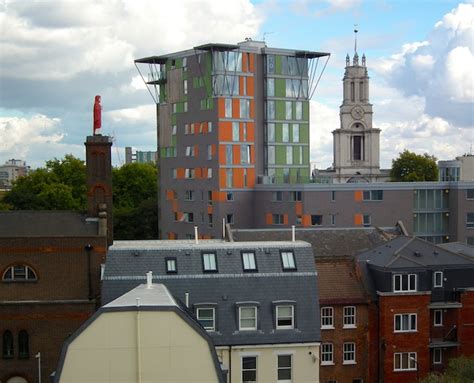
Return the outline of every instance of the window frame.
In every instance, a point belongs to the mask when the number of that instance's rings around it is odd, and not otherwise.
[[[257,372],[258,368],[257,355],[242,355],[241,358],[241,379],[243,383],[250,382],[257,382]],[[244,359],[253,359],[255,363],[255,368],[253,369],[244,369]],[[252,380],[244,379],[244,372],[248,372],[246,371],[254,371],[255,373],[255,380]]]
[[[399,314],[394,314],[394,333],[398,333],[417,332],[418,322],[417,313],[397,313]],[[412,318],[415,318],[414,324],[415,324],[414,328],[412,328]],[[408,326],[408,328],[404,328],[406,323]],[[399,322],[397,323],[397,318],[399,318]],[[404,318],[407,318],[407,321],[404,320]],[[397,328],[397,324],[399,325],[399,328]]]
[[[257,263],[256,259],[256,255],[255,251],[251,250],[242,250],[241,252],[241,256],[242,266],[243,272],[254,272],[258,271]],[[253,255],[253,266],[255,267],[247,267],[246,269],[245,255],[248,255],[251,254]]]
[[[402,371],[416,371],[418,362],[417,359],[417,352],[401,352],[397,353],[394,353],[393,367],[393,371],[397,372]],[[404,355],[406,355],[408,364],[407,368],[403,368],[403,359],[402,359]],[[397,363],[396,364],[398,355],[400,364],[398,368],[396,367]],[[410,366],[413,361],[414,367],[410,367]]]
[[[243,305],[238,307],[238,317],[239,331],[256,331],[258,328],[258,308],[257,306],[249,305]],[[251,327],[243,327],[242,324],[242,309],[253,309],[254,314],[254,318],[243,318],[247,320],[253,319],[255,323],[255,326]]]
[[[436,327],[442,327],[443,325],[443,310],[441,309],[435,309],[433,312],[433,326]],[[438,316],[437,314],[439,314],[439,318]],[[437,320],[438,319],[440,320]]]
[[[474,212],[466,212],[466,228],[470,228],[468,229],[474,228]]]
[[[356,359],[356,343],[354,342],[344,342],[343,345],[343,365],[357,364]],[[351,349],[346,349],[346,347],[349,348],[353,348]]]
[[[209,251],[211,252],[203,252],[201,253],[202,267],[204,273],[217,273],[218,271],[218,267],[217,256],[216,252]],[[214,268],[206,268],[206,260],[205,262],[206,256],[210,256],[212,255],[213,256],[214,264]]]
[[[321,344],[321,363],[320,361],[321,366],[332,365],[334,365],[334,347],[333,343],[329,342],[327,342]],[[324,348],[328,347],[327,348],[327,349]],[[327,358],[327,360],[324,359]]]
[[[38,277],[36,272],[31,266],[24,264],[13,264],[6,267],[2,275],[2,282],[17,282],[15,283],[22,282],[27,282],[29,283],[38,281]],[[24,278],[15,275],[19,273],[14,268],[23,268]],[[11,277],[6,277],[7,273],[9,273]]]
[[[295,314],[294,305],[288,304],[281,304],[275,306],[275,321],[276,326],[275,326],[277,330],[286,329],[294,329],[295,327]],[[291,309],[291,315],[290,317],[286,316],[282,317],[279,316],[279,310],[282,308],[287,308],[290,307]],[[291,324],[289,325],[279,325],[279,320],[282,319],[289,319],[287,318],[291,318]]]
[[[280,383],[288,383],[292,382],[293,374],[293,355],[291,354],[278,354],[277,357],[277,382]],[[280,358],[282,358],[283,357],[289,357],[290,363],[289,367],[285,366],[280,366]],[[285,379],[287,378],[280,379],[280,371],[282,371],[283,370],[289,370],[290,374],[290,379]]]
[[[433,363],[434,365],[438,365],[443,363],[442,358],[443,360],[442,356],[443,352],[442,353],[442,348],[434,348],[433,351]]]
[[[177,258],[175,257],[165,257],[165,269],[167,274],[177,274],[178,268],[177,262]],[[174,269],[169,268],[170,261],[173,265]]]
[[[295,254],[293,250],[281,250],[280,253],[280,257],[282,269],[284,271],[292,271],[297,270],[297,267]],[[291,254],[291,259],[288,257],[284,258],[286,257],[284,256],[288,254]]]
[[[209,332],[213,332],[216,331],[216,311],[215,307],[203,306],[199,306],[201,307],[196,307],[196,318],[201,325],[205,330]],[[199,312],[202,310],[211,310],[212,314],[212,327],[208,327],[204,326],[201,322],[201,320],[210,320],[209,318],[205,319],[199,317]]]
[[[29,348],[29,335],[27,331],[23,329],[18,332],[18,358],[21,359],[29,359],[30,355]]]
[[[334,307],[330,306],[322,306],[320,309],[320,316],[321,328],[322,330],[327,329],[334,329]],[[326,310],[330,311],[330,315],[329,313],[325,313]],[[329,324],[325,324],[326,320]]]
[[[357,321],[356,323],[357,317],[357,311],[356,306],[344,306],[343,309],[343,328],[346,329],[352,329],[357,327]],[[352,323],[350,323],[346,324],[346,319],[349,319],[352,318]],[[346,310],[349,310],[347,309],[352,310],[352,313],[347,313]]]
[[[392,283],[393,283],[393,287],[392,291],[396,293],[401,292],[415,292],[419,290],[417,290],[418,280],[418,275],[414,273],[396,273],[398,274],[393,274]],[[404,276],[408,278],[407,285],[408,285],[408,289],[403,289],[403,280]],[[412,284],[411,277],[414,276],[414,287],[410,285]],[[399,289],[395,288],[397,287],[397,279],[400,279],[400,282],[398,283],[400,287]]]
[[[14,339],[13,334],[11,330],[6,329],[3,333],[2,336],[2,358],[5,359],[13,359],[14,357]]]
[[[444,275],[443,271],[434,271],[433,274],[433,287],[436,288],[442,288],[443,286],[443,281]],[[438,279],[438,275],[439,277],[439,282]]]

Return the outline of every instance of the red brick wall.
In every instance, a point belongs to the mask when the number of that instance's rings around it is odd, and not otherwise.
[[[105,263],[106,245],[106,237],[57,237],[53,238],[0,238],[0,278],[8,266],[15,264],[26,264],[36,272],[37,282],[0,282],[0,338],[6,330],[11,330],[14,336],[14,349],[15,357],[11,359],[3,359],[0,353],[0,382],[5,382],[11,376],[22,376],[30,382],[37,382],[37,363],[36,354],[41,351],[42,365],[42,377],[44,382],[49,382],[49,375],[55,370],[63,342],[71,334],[100,307],[100,274],[101,264]],[[30,355],[28,359],[18,359],[18,333],[21,329],[29,333],[29,347]],[[89,244],[93,246],[90,255],[90,271],[91,295],[89,289],[88,255],[85,246]]]
[[[460,355],[470,356],[474,356],[474,291],[466,291],[462,293],[461,298],[462,307],[459,312],[458,333],[458,338],[460,345],[459,351]]]
[[[379,296],[379,312],[380,338],[383,345],[380,357],[382,361],[383,368],[384,382],[389,383],[404,382],[414,382],[426,375],[430,369],[430,355],[428,346],[430,339],[430,311],[429,307],[431,295],[427,294],[402,294],[398,295]],[[419,372],[415,371],[394,371],[394,354],[401,352],[416,352],[417,354]],[[394,332],[394,315],[403,313],[417,313],[417,332],[397,333]]]
[[[320,365],[320,381],[335,380],[339,382],[352,382],[353,379],[363,379],[364,382],[368,382],[368,367],[369,363],[368,338],[368,329],[369,323],[367,304],[353,303],[347,302],[343,304],[335,304],[325,300],[320,303],[321,307],[326,306],[331,306],[334,310],[334,325],[335,329],[328,330],[324,329],[321,330],[322,343],[333,342],[334,360],[334,365],[329,366],[325,365]],[[356,323],[357,327],[354,329],[343,329],[343,310],[344,306],[356,306]],[[352,365],[343,365],[343,344],[346,342],[352,342],[356,343],[356,364]]]

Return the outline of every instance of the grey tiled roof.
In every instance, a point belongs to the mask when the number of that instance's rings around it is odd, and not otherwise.
[[[187,292],[191,309],[203,303],[216,308],[216,332],[209,332],[215,345],[230,345],[315,342],[320,340],[319,311],[316,276],[313,253],[310,244],[299,241],[295,242],[267,243],[258,242],[250,243],[234,243],[215,241],[200,241],[198,246],[192,241],[141,241],[132,243],[126,241],[115,243],[109,250],[104,275],[102,297],[104,305],[144,282],[146,272],[153,271],[153,283],[164,283],[175,298],[184,302]],[[238,331],[238,303],[254,301],[258,308],[258,331]],[[295,308],[295,330],[275,330],[275,304],[280,301],[293,301]],[[243,272],[242,267],[241,253],[243,249],[255,251],[258,272]],[[207,273],[202,271],[202,253],[207,251],[216,253],[218,273]],[[297,269],[290,271],[282,271],[280,250],[290,250],[294,252]],[[176,257],[178,274],[166,274],[165,265],[165,257]]]
[[[354,256],[359,252],[365,250],[370,249],[400,235],[399,228],[377,228],[371,227],[369,228],[296,228],[296,239],[308,242],[313,246],[313,250],[316,257],[333,256]],[[231,231],[235,241],[277,241],[283,239],[291,240],[291,229],[236,229]]]
[[[83,215],[69,211],[5,211],[0,213],[0,237],[26,237],[69,236],[92,236],[97,235],[98,226],[97,221],[91,220],[86,220]]]

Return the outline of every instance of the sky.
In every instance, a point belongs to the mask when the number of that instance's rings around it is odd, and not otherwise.
[[[421,154],[428,153],[445,160],[474,151],[474,1],[426,0],[417,1],[407,0],[175,0],[171,1],[137,0],[0,0],[0,164],[12,158],[25,160],[32,168],[43,166],[46,160],[63,157],[70,153],[84,160],[84,138],[92,133],[92,111],[95,94],[102,97],[102,133],[114,137],[113,164],[118,167],[124,160],[124,147],[131,146],[137,150],[156,150],[155,104],[134,66],[134,59],[174,52],[210,42],[236,43],[248,37],[257,40],[265,39],[267,46],[329,52],[331,56],[311,101],[311,162],[322,170],[333,165],[333,130],[339,128],[339,107],[342,101],[342,82],[346,54],[354,51],[354,24],[358,25],[358,52],[366,54],[370,80],[370,100],[374,109],[373,127],[381,129],[381,168],[390,168],[392,159],[405,149]]]

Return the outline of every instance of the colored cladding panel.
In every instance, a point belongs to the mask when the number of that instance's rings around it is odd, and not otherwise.
[[[219,164],[221,165],[225,165],[226,163],[226,145],[219,145]]]
[[[239,165],[241,160],[241,146],[239,145],[232,145],[233,155],[233,164]]]
[[[275,126],[275,141],[278,142],[282,142],[282,123],[276,123]]]
[[[171,205],[172,203],[172,210],[173,212],[177,212],[178,210],[178,200],[174,199],[176,200],[172,200]]]
[[[244,54],[242,54],[242,72],[248,72],[249,70],[249,64],[248,55]]]
[[[272,213],[266,213],[266,214],[265,218],[266,217],[265,221],[267,225],[272,225]]]
[[[303,211],[303,206],[302,202],[299,201],[295,203],[295,213],[298,215],[302,215]]]
[[[285,101],[280,100],[276,100],[275,103],[275,116],[277,120],[285,120],[286,114],[286,110]]]
[[[218,99],[217,97],[218,109],[218,117],[221,118],[225,118],[225,98],[219,97]]]
[[[255,72],[255,54],[250,54],[249,57],[249,71],[251,72]]]
[[[247,187],[252,188],[255,186],[255,169],[251,168],[248,168],[247,171]]]
[[[212,214],[213,212],[213,207],[212,205],[208,205],[207,208],[207,212],[208,214]]]
[[[250,100],[250,104],[249,117],[253,119],[255,116],[255,105],[254,100]]]
[[[244,96],[245,95],[243,91],[245,90],[244,82],[246,82],[246,77],[244,76],[240,76],[239,79],[239,94],[240,96]]]
[[[174,198],[174,191],[170,189],[169,188],[166,192],[166,199],[169,200],[173,200]]]
[[[255,139],[255,127],[254,122],[248,122],[247,125],[247,141],[253,142]]]
[[[363,215],[361,214],[355,214],[354,217],[354,225],[357,226],[362,226],[363,224]]]
[[[240,168],[234,168],[233,175],[233,184],[235,188],[244,188],[244,169]]]
[[[219,133],[218,137],[219,141],[232,141],[232,122],[228,121],[223,121],[225,122],[219,122]]]
[[[303,215],[302,219],[302,223],[304,227],[308,227],[311,226],[311,215],[307,214],[308,215]]]
[[[199,168],[195,168],[195,178],[202,178],[202,168],[201,168],[197,167]]]
[[[236,98],[232,98],[232,118],[238,119],[239,117],[240,119],[240,99]]]
[[[177,168],[177,178],[180,179],[184,178],[185,176],[185,169],[183,168]]]
[[[172,240],[177,239],[177,234],[173,232],[168,232],[168,234],[167,235],[169,240]]]
[[[362,201],[363,199],[363,192],[362,190],[358,190],[354,192],[354,197],[355,201]]]
[[[284,225],[288,225],[288,214],[284,214],[283,217],[283,221]]]
[[[197,157],[195,158],[199,157],[199,146],[200,145],[196,144],[194,146],[194,157]]]
[[[303,105],[303,120],[308,121],[309,121],[309,101],[304,101],[302,107]]]
[[[276,164],[282,165],[286,165],[286,146],[285,146],[279,145],[281,146],[276,146],[275,151]]]
[[[217,153],[216,146],[215,144],[211,144],[211,152],[213,157],[215,157],[216,153]]]
[[[275,96],[278,97],[286,97],[286,80],[281,78],[276,78],[275,81]]]
[[[280,56],[275,56],[275,74],[281,74],[282,72],[282,57]]]
[[[254,77],[246,77],[247,85],[247,95],[250,96],[254,96],[255,94],[255,86]]]
[[[300,124],[300,142],[305,143],[309,143],[309,125],[307,124]]]
[[[222,189],[226,188],[226,169],[219,169],[219,187]],[[225,157],[224,155],[224,159],[225,161]]]

